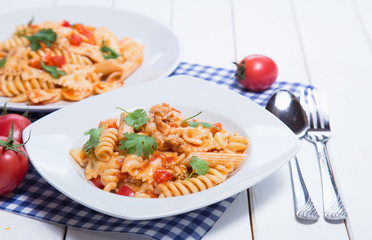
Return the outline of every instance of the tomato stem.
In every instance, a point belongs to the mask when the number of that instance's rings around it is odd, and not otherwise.
[[[27,155],[22,151],[18,149],[18,147],[22,147],[25,143],[19,144],[15,144],[14,141],[13,134],[14,136],[14,131],[13,122],[12,122],[7,141],[5,141],[0,139],[0,146],[2,146],[4,150],[11,150],[17,153],[21,153],[22,154],[27,158]]]
[[[243,62],[240,64],[239,64],[235,62],[232,63],[235,64],[237,66],[237,70],[236,71],[235,76],[238,80],[239,82],[240,80],[245,78],[245,72],[246,68],[245,65],[245,61],[241,61]]]

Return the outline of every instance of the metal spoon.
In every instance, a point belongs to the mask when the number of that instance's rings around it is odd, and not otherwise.
[[[308,128],[308,122],[306,114],[299,101],[290,91],[284,89],[280,89],[273,94],[266,105],[266,109],[272,113],[284,123],[301,139],[304,137]],[[319,216],[310,197],[303,179],[296,156],[289,161],[292,179],[292,184],[294,195],[295,213],[298,218],[309,220],[317,220]]]

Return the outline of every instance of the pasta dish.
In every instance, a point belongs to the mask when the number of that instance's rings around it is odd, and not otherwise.
[[[212,123],[200,121],[197,117],[201,112],[189,118],[185,118],[180,111],[165,103],[152,106],[147,114],[143,109],[136,109],[132,113],[123,109],[119,117],[102,120],[97,127],[83,133],[90,137],[85,144],[78,148],[70,149],[70,155],[84,170],[85,178],[99,188],[105,191],[131,197],[148,198],[155,198],[174,197],[199,192],[215,186],[225,181],[229,175],[243,163],[246,157],[245,153],[249,146],[248,139],[237,132],[233,134],[224,129],[221,123]]]
[[[144,56],[144,46],[128,37],[119,39],[108,29],[104,27],[97,28],[79,23],[71,24],[67,21],[53,22],[44,22],[36,24],[31,20],[28,24],[17,26],[16,31],[11,37],[0,43],[0,96],[9,97],[9,102],[24,102],[28,104],[51,104],[62,100],[71,101],[78,101],[92,95],[98,94],[122,87],[126,78],[136,70],[142,63]]]

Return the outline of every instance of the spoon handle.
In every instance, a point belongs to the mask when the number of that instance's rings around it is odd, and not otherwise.
[[[289,161],[290,169],[292,177],[292,184],[294,196],[295,213],[298,218],[309,220],[316,220],[320,217],[317,212],[309,195],[307,188],[305,184],[299,167],[298,162],[296,156]]]

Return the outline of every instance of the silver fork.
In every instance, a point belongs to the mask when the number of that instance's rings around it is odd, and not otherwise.
[[[320,97],[317,90],[308,88],[306,97],[304,91],[301,92],[300,101],[308,115],[309,123],[309,128],[307,134],[305,135],[305,139],[311,142],[315,145],[317,152],[321,175],[323,199],[324,219],[333,221],[346,219],[347,214],[340,197],[333,177],[333,173],[330,164],[326,142],[331,138],[331,132],[328,113],[328,109],[324,92],[323,90]]]

